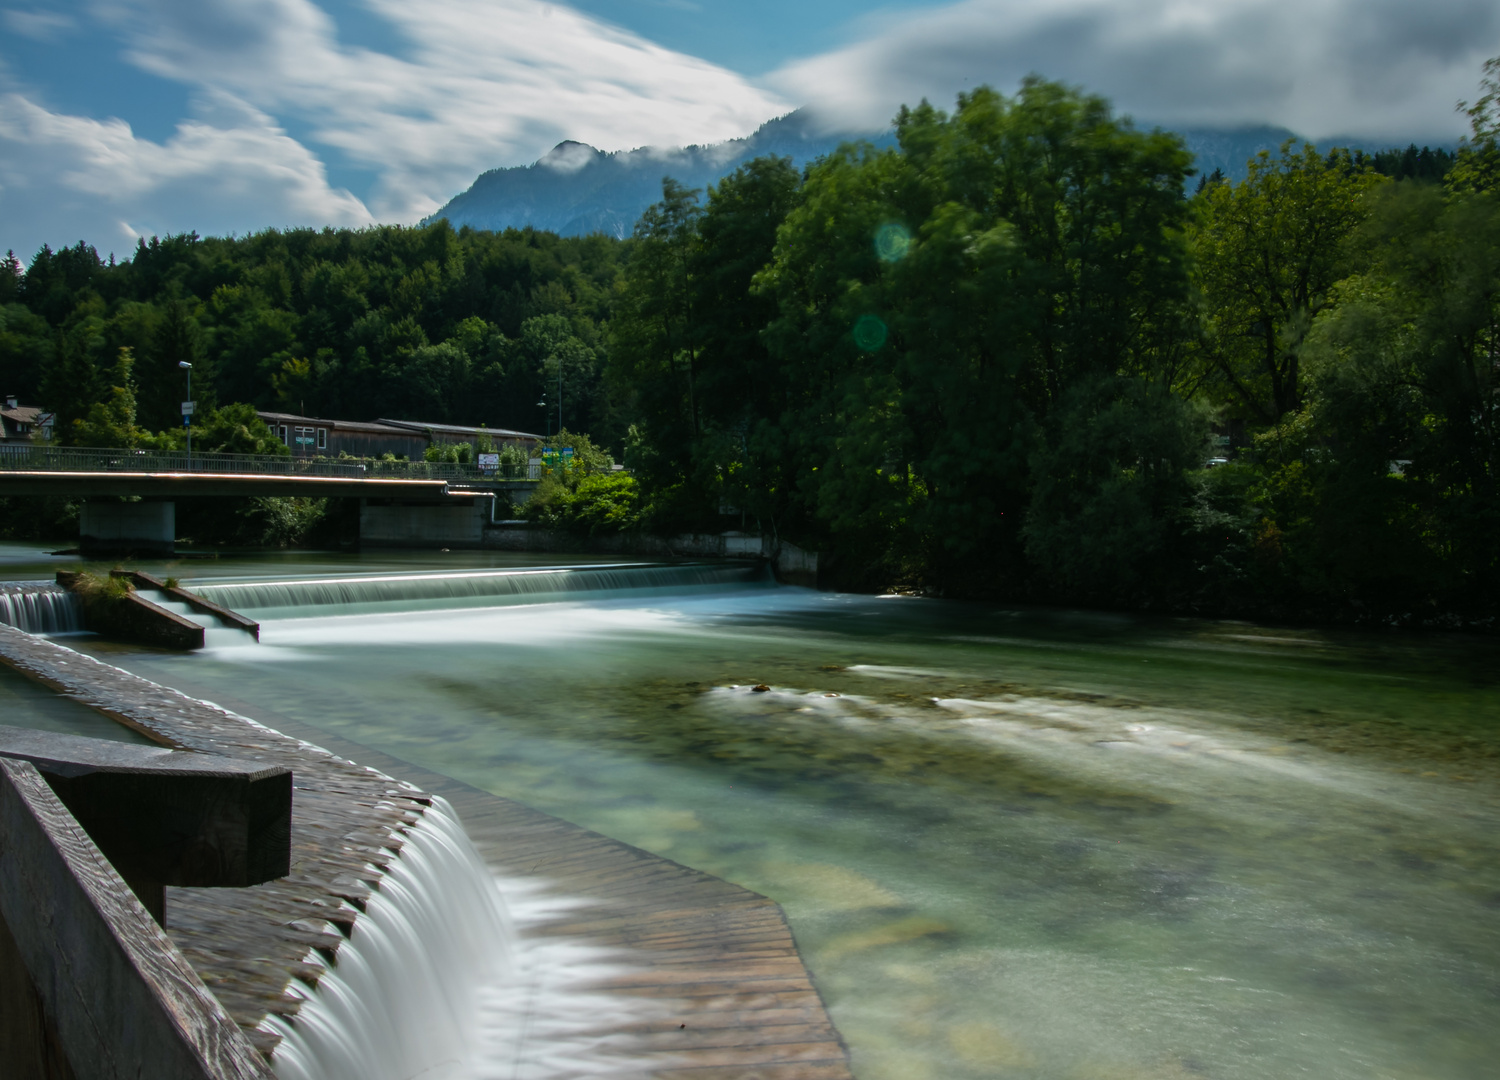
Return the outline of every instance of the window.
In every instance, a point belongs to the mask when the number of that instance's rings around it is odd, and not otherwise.
[[[327,429],[319,428],[317,431],[317,449],[324,450],[327,446]]]
[[[282,442],[286,445],[290,446],[288,426],[282,425],[279,428],[279,435]]]

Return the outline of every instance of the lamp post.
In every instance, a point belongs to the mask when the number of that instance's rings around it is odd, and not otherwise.
[[[551,434],[550,429],[550,415],[544,413],[548,427],[548,436],[550,437]],[[537,403],[537,406],[545,409],[547,404],[545,400],[545,396],[542,397],[544,398]]]
[[[187,383],[187,396],[184,404],[183,421],[186,439],[186,449],[189,470],[191,467],[191,419],[193,406],[191,390],[191,375],[192,363],[185,361],[180,361],[178,366],[185,371]]]

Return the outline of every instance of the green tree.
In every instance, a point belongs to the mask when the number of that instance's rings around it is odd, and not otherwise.
[[[663,200],[647,209],[635,228],[630,254],[615,302],[611,327],[610,365],[613,382],[631,396],[633,411],[640,416],[664,476],[687,473],[692,443],[699,431],[700,417],[696,383],[701,348],[694,311],[693,261],[701,212],[697,190],[689,190],[669,177],[663,180]]]
[[[1462,102],[1459,107],[1470,119],[1471,133],[1459,146],[1454,165],[1447,177],[1448,186],[1456,193],[1472,194],[1500,189],[1500,57],[1494,57],[1484,64],[1480,87],[1484,92],[1474,103]]]
[[[578,337],[571,322],[562,315],[550,314],[530,318],[522,324],[520,337],[514,348],[522,363],[533,372],[540,385],[545,402],[544,426],[558,427],[561,413],[561,431],[571,420],[576,430],[586,427],[596,398],[598,381],[596,352]]]
[[[1468,604],[1500,595],[1500,553],[1493,539],[1500,530],[1500,208],[1491,194],[1457,194],[1446,199],[1435,189],[1403,189],[1382,200],[1359,238],[1360,272],[1338,285],[1338,304],[1320,318],[1310,339],[1308,359],[1314,409],[1307,433],[1309,448],[1281,467],[1306,476],[1307,492],[1301,514],[1281,514],[1304,525],[1299,556],[1333,592],[1375,602]]]
[[[810,170],[800,201],[781,229],[773,262],[758,280],[780,303],[766,339],[796,395],[784,428],[802,465],[797,482],[808,509],[833,536],[921,554],[933,565],[961,575],[982,557],[995,567],[1017,567],[1030,490],[1035,447],[1058,431],[1049,421],[1080,382],[1120,389],[1113,376],[1153,380],[1183,336],[1186,282],[1181,230],[1189,157],[1175,135],[1139,131],[1111,114],[1107,101],[1033,78],[1011,99],[985,88],[961,97],[951,117],[925,104],[897,117],[898,151],[846,148]]]
[[[121,348],[114,368],[109,378],[109,386],[102,400],[93,404],[84,418],[72,421],[72,443],[77,446],[116,448],[157,448],[171,444],[171,436],[156,436],[137,424],[136,386],[133,371],[135,361],[131,349]]]
[[[1199,194],[1191,233],[1192,253],[1205,316],[1199,375],[1209,395],[1253,422],[1269,425],[1302,406],[1303,397],[1299,349],[1313,320],[1328,303],[1333,286],[1347,273],[1343,244],[1369,213],[1369,193],[1386,179],[1355,164],[1344,149],[1323,156],[1310,144],[1295,152],[1289,139],[1276,159],[1264,151],[1250,163],[1248,179],[1238,185],[1210,184]]]
[[[797,200],[802,177],[788,158],[766,157],[747,162],[710,189],[693,262],[694,308],[701,345],[700,410],[701,423],[699,458],[732,501],[771,522],[784,510],[786,477],[779,421],[789,402],[785,380],[778,378],[762,332],[776,315],[775,297],[753,288],[755,275],[771,262],[779,230]]]
[[[232,403],[213,410],[198,418],[193,427],[194,446],[195,452],[250,454],[286,456],[292,452],[258,415],[253,405],[246,403]]]

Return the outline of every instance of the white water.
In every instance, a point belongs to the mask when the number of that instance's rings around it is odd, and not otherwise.
[[[239,627],[225,626],[217,617],[199,612],[185,602],[172,599],[165,591],[146,588],[136,589],[140,596],[157,606],[205,627],[205,648],[221,648],[254,643],[254,636]]]
[[[262,619],[271,616],[286,618],[328,614],[328,607],[337,607],[341,614],[349,614],[536,601],[551,596],[584,599],[594,596],[640,595],[651,591],[669,591],[674,594],[746,584],[773,584],[763,565],[731,564],[675,565],[627,564],[585,568],[568,567],[365,575],[222,583],[197,582],[193,589],[205,598],[236,611],[257,611]]]
[[[81,606],[76,596],[60,587],[44,583],[29,584],[0,585],[0,623],[31,633],[44,634],[77,632],[82,629]]]
[[[279,1080],[532,1080],[612,1071],[611,1057],[621,1040],[612,1034],[653,1007],[587,989],[624,969],[599,949],[564,941],[524,938],[524,929],[560,915],[571,905],[546,896],[537,886],[508,885],[514,912],[509,912],[501,890],[445,800],[437,799],[411,830],[331,967],[313,952],[307,961],[327,968],[293,1020],[269,1018],[264,1027],[284,1037],[272,1060]]]

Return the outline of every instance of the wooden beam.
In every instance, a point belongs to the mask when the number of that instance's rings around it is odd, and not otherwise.
[[[137,1080],[148,1077],[176,1080],[273,1080],[269,1067],[31,763],[0,758],[0,919],[5,925],[5,937],[25,965],[32,999],[9,1000],[16,978],[0,980],[8,998],[0,1001],[0,1012],[41,1011],[36,1028],[56,1034],[41,1045],[0,1045],[0,1070],[6,1077],[57,1076],[60,1071],[47,1065],[48,1046],[63,1048],[70,1075],[94,1080]],[[0,1027],[7,1036],[23,1025]]]

